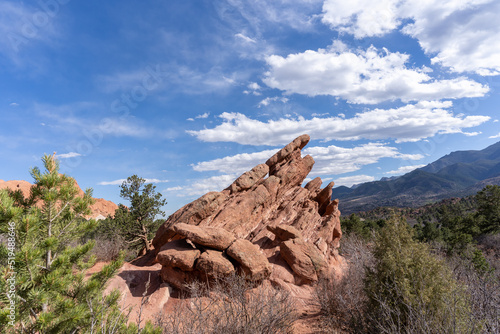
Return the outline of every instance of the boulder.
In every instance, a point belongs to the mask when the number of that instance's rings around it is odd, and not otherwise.
[[[192,225],[181,223],[177,224],[173,227],[174,232],[192,241],[193,243],[198,244],[203,246],[220,250],[224,250],[228,248],[234,241],[236,239],[234,235],[222,228],[217,227],[203,226],[204,227]]]
[[[196,264],[196,269],[200,271],[206,278],[213,279],[229,276],[235,273],[235,269],[232,263],[225,257],[221,251],[213,250],[207,250],[206,252],[202,253]]]
[[[280,253],[283,258],[297,275],[302,278],[305,283],[309,283],[317,281],[319,276],[325,271],[327,265],[320,251],[313,245],[303,240],[304,239],[292,239],[285,241],[280,244]]]
[[[201,251],[195,248],[184,239],[169,242],[162,247],[156,258],[158,263],[162,264],[164,266],[174,267],[180,269],[184,271],[193,271],[196,261],[200,255]]]
[[[253,244],[249,240],[239,239],[234,242],[227,250],[227,254],[241,265],[243,273],[253,280],[262,280],[268,278],[271,273],[271,265],[266,257],[260,250],[258,246]]]

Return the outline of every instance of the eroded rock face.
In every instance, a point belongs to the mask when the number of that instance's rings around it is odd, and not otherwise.
[[[321,190],[322,181],[318,177],[307,183],[306,187],[301,186],[314,165],[314,159],[309,155],[302,157],[301,150],[309,141],[309,135],[302,135],[287,145],[262,164],[258,165],[238,178],[226,189],[220,192],[210,192],[175,212],[159,229],[153,241],[156,253],[160,253],[163,246],[170,241],[178,239],[189,239],[201,253],[195,261],[194,270],[190,272],[166,264],[167,269],[162,269],[162,277],[167,281],[169,273],[175,278],[175,287],[182,286],[182,282],[191,280],[198,276],[212,277],[216,274],[224,275],[235,270],[243,273],[256,280],[270,279],[293,281],[298,284],[309,284],[339,265],[340,258],[337,251],[341,234],[338,205],[338,200],[331,200],[333,181]]]

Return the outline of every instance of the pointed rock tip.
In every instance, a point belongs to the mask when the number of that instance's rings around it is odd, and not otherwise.
[[[270,167],[274,166],[281,161],[286,157],[293,152],[298,149],[300,150],[307,145],[310,140],[310,135],[305,134],[296,138],[291,142],[284,147],[265,162]]]
[[[301,149],[307,145],[310,140],[310,136],[308,134],[304,134],[298,137],[293,141],[294,143],[297,142],[299,149]]]

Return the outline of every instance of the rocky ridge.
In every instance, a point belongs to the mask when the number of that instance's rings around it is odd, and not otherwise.
[[[301,186],[315,163],[310,155],[302,157],[301,150],[310,140],[309,135],[302,135],[274,154],[266,163],[260,164],[240,176],[227,188],[220,192],[210,192],[183,207],[169,217],[167,221],[159,228],[153,241],[157,262],[161,264],[161,279],[180,290],[194,280],[214,279],[237,273],[243,274],[253,281],[269,280],[274,284],[290,289],[290,285],[308,285],[338,268],[342,262],[337,251],[342,233],[340,226],[340,213],[337,200],[331,200],[333,181],[321,190],[322,181],[318,177]]]

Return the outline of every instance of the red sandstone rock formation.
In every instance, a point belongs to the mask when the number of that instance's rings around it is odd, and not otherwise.
[[[115,210],[119,207],[114,203],[101,198],[95,198],[95,203],[91,207],[92,214],[85,218],[90,219],[104,219],[109,215],[114,216]],[[23,193],[24,197],[29,197],[32,184],[26,181],[20,180],[16,180],[6,181],[0,180],[0,189],[7,188],[13,190],[19,190]],[[78,188],[80,197],[83,197],[84,192],[79,186],[75,180],[75,183]]]
[[[228,188],[220,192],[210,192],[175,212],[159,229],[153,241],[158,262],[163,263],[162,278],[177,287],[200,277],[211,277],[228,274],[236,270],[255,280],[268,279],[279,285],[289,284],[300,285],[314,282],[340,264],[337,250],[341,234],[338,205],[338,200],[331,201],[333,181],[321,190],[322,179],[316,178],[303,187],[301,186],[315,163],[311,156],[302,157],[301,150],[309,141],[309,135],[302,135],[272,156],[265,164],[261,164],[237,178]],[[168,248],[171,255],[175,253],[177,239],[188,239],[194,247],[201,252],[192,269],[186,270],[165,262],[164,253]],[[180,261],[185,257],[179,253],[179,259],[171,259],[171,264]],[[211,268],[216,268],[217,273],[210,273]]]

